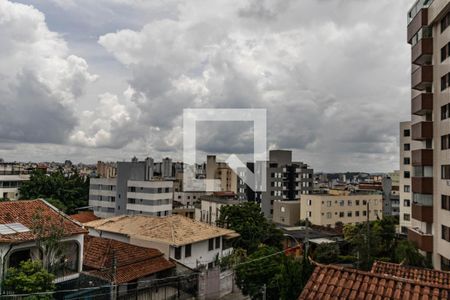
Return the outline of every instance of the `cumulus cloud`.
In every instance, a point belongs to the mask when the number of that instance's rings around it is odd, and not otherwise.
[[[74,113],[73,104],[82,93],[86,84],[95,80],[96,76],[89,73],[86,61],[81,58],[69,53],[66,42],[56,33],[49,30],[46,24],[44,15],[33,7],[4,0],[0,0],[0,64],[0,92],[1,96],[0,125],[0,140],[36,143],[64,143],[70,133],[77,124],[77,119]]]

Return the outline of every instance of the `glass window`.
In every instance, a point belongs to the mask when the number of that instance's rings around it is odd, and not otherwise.
[[[221,237],[216,237],[215,240],[215,247],[216,249],[220,248],[221,241]]]
[[[210,239],[209,238],[208,245],[208,250],[210,251],[214,249],[214,238]]]
[[[189,244],[185,246],[185,256],[186,258],[191,256],[191,244]]]
[[[175,250],[175,259],[181,259],[181,247],[176,247]]]

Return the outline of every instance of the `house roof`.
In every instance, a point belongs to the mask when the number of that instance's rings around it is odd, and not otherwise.
[[[386,262],[377,261],[373,263],[371,273],[384,274],[401,278],[409,279],[426,283],[438,284],[450,286],[450,272],[439,271],[431,269],[412,267],[404,266],[404,265]]]
[[[380,274],[330,265],[323,265],[317,264],[314,271],[303,290],[298,299],[406,299],[448,299],[450,296],[450,286],[423,282],[397,277],[390,275]]]
[[[163,255],[159,250],[150,248],[145,248],[114,240],[85,235],[84,244],[84,260],[83,264],[89,274],[100,277],[118,284],[129,282],[169,269],[174,268],[175,264],[165,259]],[[113,260],[114,256],[116,260],[116,269],[115,280],[113,274]]]
[[[0,224],[4,224],[19,223],[30,229],[30,231],[7,234],[0,234],[0,243],[17,243],[34,240],[36,236],[31,229],[35,226],[35,218],[37,214],[41,215],[44,221],[46,227],[54,225],[62,227],[64,230],[64,236],[71,236],[77,234],[83,234],[88,232],[80,223],[76,222],[42,199],[35,200],[25,200],[0,202]]]
[[[98,230],[123,234],[135,238],[151,241],[160,242],[175,246],[180,246],[197,242],[221,236],[225,236],[237,233],[234,231],[213,226],[179,215],[174,215],[163,217],[156,217],[150,216],[136,215],[134,216],[119,216],[106,219],[101,219],[84,224],[86,227]]]
[[[70,216],[71,218],[81,223],[85,223],[100,219],[99,217],[95,216],[95,214],[91,211],[84,211],[79,213],[71,215]]]

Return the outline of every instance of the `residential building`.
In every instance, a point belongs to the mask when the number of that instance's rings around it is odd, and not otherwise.
[[[266,164],[266,192],[254,192],[247,186],[243,182],[239,182],[239,191],[238,198],[244,198],[250,201],[255,201],[261,204],[261,208],[264,214],[267,218],[272,219],[273,213],[273,205],[275,201],[297,201],[302,194],[310,194],[313,190],[313,169],[309,168],[308,165],[302,162],[297,162],[292,160],[292,151],[286,150],[273,150],[269,152],[269,160]],[[253,163],[248,163],[247,166],[252,172],[257,171],[262,165],[257,162],[256,165]],[[244,195],[244,197],[239,196]]]
[[[217,192],[212,195],[204,195],[199,198],[200,203],[199,208],[196,209],[195,219],[202,222],[215,225],[217,221],[220,217],[220,210],[223,206],[236,205],[243,203],[243,201],[237,199],[234,193],[228,192]]]
[[[207,268],[212,268],[217,260],[232,253],[231,241],[239,235],[234,231],[213,226],[178,215],[173,215],[159,218],[155,217],[139,215],[133,216],[121,216],[99,220],[84,224],[89,230],[89,235],[102,237],[120,241],[138,246],[157,249],[163,253],[166,259],[170,259],[176,262],[182,267],[190,269],[195,269],[203,266]]]
[[[399,190],[398,181],[396,183],[393,178],[398,180],[398,175],[399,171],[396,171],[392,173],[384,176],[381,181],[383,196],[383,216],[392,216],[399,217]]]
[[[411,182],[412,198],[413,202],[411,206],[411,226],[408,230],[408,238],[416,244],[423,254],[431,258],[435,269],[450,269],[450,263],[450,154],[450,95],[450,65],[449,61],[450,23],[450,4],[448,0],[420,0],[415,2],[408,14],[407,41],[411,44],[412,64],[411,87],[412,91],[411,110],[411,140],[419,142],[411,147],[411,161],[412,167]]]
[[[238,179],[236,173],[229,167],[227,163],[223,162],[218,162],[215,155],[208,155],[206,165],[206,179],[211,180],[217,180],[218,185],[214,186],[208,185],[207,187],[207,191],[215,191],[230,192],[237,193],[237,187]]]
[[[175,268],[175,264],[165,258],[163,253],[156,249],[147,248],[133,245],[123,242],[104,238],[85,235],[84,240],[84,251],[83,268],[84,272],[92,276],[101,278],[112,284],[119,285],[115,292],[119,295],[124,294],[130,291],[148,286],[149,281],[166,277],[170,277]],[[174,297],[177,291],[174,287],[169,295],[158,295],[158,291],[154,291],[146,297],[154,299],[162,299],[168,297]],[[162,291],[167,293],[167,289]]]
[[[193,203],[199,202],[200,197],[204,195],[206,195],[206,193],[202,191],[182,191],[180,192],[174,192],[173,195],[173,201],[179,203],[184,206],[191,206],[195,204]]]
[[[4,278],[8,268],[13,267],[18,267],[22,261],[33,259],[43,259],[42,252],[37,241],[37,236],[33,231],[37,221],[40,218],[44,227],[47,231],[52,226],[56,226],[63,229],[63,236],[59,241],[62,245],[59,260],[65,262],[55,271],[56,279],[56,283],[68,281],[78,278],[82,269],[83,261],[83,237],[87,232],[80,223],[73,220],[66,215],[59,211],[44,200],[39,199],[37,200],[32,200],[10,201],[0,202],[0,256],[2,263],[0,266],[1,274],[0,278]]]
[[[103,178],[115,178],[117,175],[117,164],[113,162],[106,162],[98,161],[96,167],[96,173],[98,177]]]
[[[411,180],[412,169],[411,158],[411,146],[413,141],[411,139],[411,121],[405,122],[400,122],[400,147],[399,151],[400,155],[400,167],[399,190],[399,231],[403,234],[407,234],[408,230],[411,226],[411,207],[412,203]]]
[[[138,161],[135,159],[131,162],[117,162],[117,174],[115,178],[92,178],[90,181],[89,204],[93,209],[95,215],[102,218],[110,217],[116,215],[124,215],[143,214],[157,216],[163,216],[170,215],[172,210],[173,186],[173,181],[157,180],[154,177],[153,160],[149,157],[144,161]]]
[[[295,201],[275,201],[273,207],[273,216],[272,221],[277,224],[288,226],[294,226],[300,219],[300,201],[299,200]]]
[[[316,225],[334,227],[338,221],[344,224],[353,224],[366,222],[367,220],[372,221],[382,218],[383,212],[383,207],[382,194],[378,193],[368,192],[364,193],[360,192],[338,191],[331,191],[327,194],[320,194],[302,195],[300,199],[300,219],[305,220],[309,220],[312,224]]]
[[[378,261],[373,264],[371,272],[369,272],[333,265],[326,265],[316,264],[314,271],[301,293],[298,299],[328,299],[332,298],[339,299],[403,299],[407,300],[420,299],[448,299],[450,291],[449,273],[434,271],[429,269],[408,267],[399,264],[379,262]]]
[[[30,169],[23,168],[20,164],[12,163],[0,163],[0,199],[16,200],[20,198],[19,189],[23,182],[29,181],[30,177]]]

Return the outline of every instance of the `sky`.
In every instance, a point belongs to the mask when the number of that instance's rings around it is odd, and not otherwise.
[[[98,160],[111,161],[150,157],[157,159],[168,156],[176,160],[182,160],[183,108],[267,108],[267,131],[268,149],[292,149],[295,159],[308,163],[316,170],[329,172],[348,171],[387,172],[398,168],[399,122],[409,119],[410,112],[410,47],[406,42],[406,14],[413,1],[408,0],[148,0],[0,0],[0,157],[8,161],[65,161],[92,163]],[[235,153],[244,157],[253,151],[253,128],[249,122],[203,122],[197,127],[197,158],[203,160],[206,153],[225,155]]]

